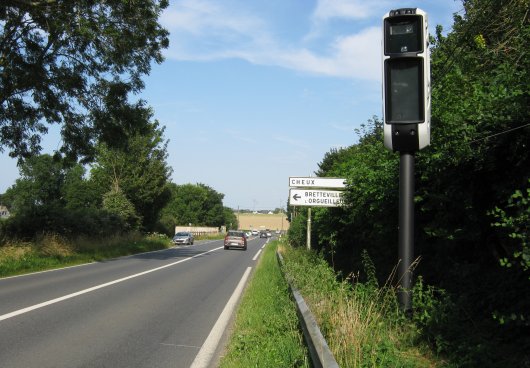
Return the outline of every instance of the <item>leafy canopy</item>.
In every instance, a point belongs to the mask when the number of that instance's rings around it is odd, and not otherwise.
[[[163,61],[162,50],[168,46],[168,32],[157,23],[162,10],[168,6],[168,0],[109,0],[103,1],[75,0],[49,0],[45,1],[3,0],[0,9],[0,113],[0,151],[7,149],[12,157],[26,157],[40,151],[41,136],[47,133],[50,124],[60,124],[63,142],[62,153],[68,156],[91,158],[93,143],[100,137],[109,144],[120,141],[127,128],[111,120],[99,118],[102,113],[117,106],[127,106],[127,94],[137,92],[143,88],[141,76],[149,73],[152,61],[159,63]]]

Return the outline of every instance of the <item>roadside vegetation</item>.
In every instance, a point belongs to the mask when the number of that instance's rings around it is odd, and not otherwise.
[[[373,264],[367,253],[363,253],[363,273],[366,277],[366,281],[361,282],[358,275],[352,275],[339,282],[338,276],[321,255],[303,248],[293,248],[286,241],[279,247],[284,259],[284,271],[300,291],[314,316],[339,366],[346,367],[433,367],[444,366],[444,362],[432,354],[427,343],[423,342],[417,326],[401,312],[397,303],[396,290],[389,281],[383,285],[379,285]]]
[[[167,248],[171,246],[170,240],[166,235],[156,234],[145,236],[138,233],[131,233],[127,235],[109,237],[100,239],[86,238],[78,238],[74,240],[70,240],[55,234],[49,234],[38,237],[34,241],[22,242],[8,242],[0,248],[0,277],[10,276],[94,262],[118,257]]]
[[[420,258],[414,273],[416,284],[413,294],[412,318],[422,338],[436,355],[444,358],[449,366],[466,367],[530,367],[530,119],[530,59],[527,48],[530,41],[529,0],[511,1],[466,0],[462,2],[462,10],[455,14],[452,29],[445,35],[439,26],[431,37],[432,128],[431,145],[415,154],[415,256]],[[364,273],[365,249],[369,254],[379,286],[384,285],[398,261],[399,154],[386,149],[383,144],[383,122],[375,117],[356,130],[358,141],[352,146],[329,150],[318,165],[317,177],[346,177],[348,184],[344,191],[345,206],[341,208],[313,208],[311,222],[312,247],[337,273],[341,281],[358,274],[364,284],[372,279]],[[289,240],[294,247],[305,247],[307,230],[307,210],[289,207]]]
[[[303,337],[299,325],[294,302],[291,298],[287,283],[282,274],[276,258],[277,242],[272,242],[267,245],[239,306],[227,351],[220,364],[221,368],[259,367],[267,368],[290,367],[310,367],[310,358],[303,342]]]
[[[7,241],[0,249],[0,277],[4,277],[94,262],[102,261],[114,258],[141,253],[165,249],[172,247],[171,238],[164,234],[152,233],[145,235],[138,232],[99,238],[81,237],[71,240],[56,234],[47,234],[36,237],[34,241]],[[195,237],[195,241],[207,240],[218,240],[224,238],[224,233],[203,235]]]

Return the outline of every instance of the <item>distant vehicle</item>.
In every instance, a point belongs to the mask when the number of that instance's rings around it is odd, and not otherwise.
[[[189,232],[177,232],[171,241],[175,244],[184,244],[193,245],[194,241],[194,236]]]
[[[260,238],[266,238],[268,237],[267,232],[263,231],[261,232],[260,233]]]
[[[253,234],[249,231],[244,234],[248,237],[247,238],[251,236]]]
[[[267,237],[272,237],[272,233],[270,231],[266,233]]]
[[[257,236],[259,233],[257,230],[252,230],[252,235]]]
[[[280,234],[280,230],[276,230],[275,232],[276,234]]]
[[[231,247],[235,247],[240,248],[244,250],[247,250],[247,240],[245,232],[241,231],[230,230],[225,237],[224,242],[224,248],[225,250],[230,248]]]

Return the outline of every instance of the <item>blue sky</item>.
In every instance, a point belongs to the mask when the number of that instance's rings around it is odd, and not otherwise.
[[[362,0],[173,0],[160,21],[170,32],[170,47],[164,52],[166,59],[162,65],[154,65],[151,74],[145,78],[146,88],[138,97],[144,99],[154,110],[156,119],[166,127],[169,154],[168,163],[174,170],[172,179],[176,184],[203,183],[225,195],[224,204],[232,208],[259,209],[272,209],[285,206],[288,198],[288,176],[312,176],[325,153],[332,148],[349,146],[357,141],[354,129],[375,115],[382,117],[381,86],[381,18],[390,9],[417,7],[428,12],[431,33],[438,23],[449,31],[453,14],[463,8],[459,0],[420,0],[414,1]],[[16,162],[3,153],[0,160],[0,194],[13,184],[18,176]],[[52,152],[61,142],[54,128],[44,141],[44,152]]]

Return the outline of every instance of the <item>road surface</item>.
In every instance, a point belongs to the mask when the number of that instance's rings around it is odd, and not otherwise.
[[[212,330],[230,299],[238,298],[234,292],[254,267],[260,251],[266,240],[257,238],[248,241],[248,250],[224,250],[222,241],[197,242],[192,246],[185,246],[80,266],[10,278],[0,279],[0,364],[1,368],[90,367],[191,367],[206,367],[212,354],[215,363],[223,349],[211,336],[216,335]],[[227,335],[224,324],[219,324],[223,342]]]

